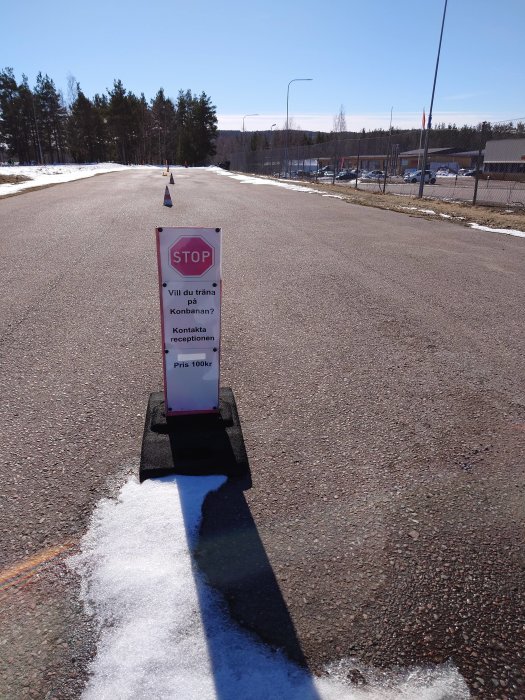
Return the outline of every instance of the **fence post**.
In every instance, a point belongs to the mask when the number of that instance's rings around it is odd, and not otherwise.
[[[361,139],[358,139],[357,155],[356,172],[355,185],[355,189],[359,188],[358,187],[359,170],[360,166],[360,143]]]
[[[476,204],[478,187],[479,177],[479,170],[481,158],[482,150],[482,146],[481,144],[478,153],[476,164],[476,168],[475,183],[472,204],[474,205]]]

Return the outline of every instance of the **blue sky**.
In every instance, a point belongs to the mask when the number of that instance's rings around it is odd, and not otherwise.
[[[39,71],[48,74],[67,97],[68,76],[74,76],[87,96],[105,92],[118,77],[129,91],[152,98],[161,86],[174,99],[180,89],[206,92],[216,106],[220,129],[242,129],[244,115],[257,114],[244,119],[246,130],[284,127],[288,81],[297,78],[313,78],[290,85],[289,114],[295,125],[306,129],[330,131],[335,116],[343,105],[348,129],[388,127],[392,107],[394,127],[419,127],[423,108],[429,110],[444,0],[219,0],[176,0],[153,4],[137,0],[91,0],[82,4],[62,0],[6,2],[2,10],[0,68],[12,67],[18,80],[26,73],[32,87]],[[433,122],[476,123],[484,118],[491,121],[525,118],[523,30],[525,26],[525,0],[449,0],[433,112]]]

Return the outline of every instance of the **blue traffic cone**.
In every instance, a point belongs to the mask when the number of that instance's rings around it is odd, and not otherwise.
[[[163,205],[168,207],[172,207],[173,205],[168,187],[167,185],[165,189],[164,200]]]

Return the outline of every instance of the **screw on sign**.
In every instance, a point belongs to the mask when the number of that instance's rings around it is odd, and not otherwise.
[[[169,250],[169,263],[181,276],[199,277],[208,271],[214,264],[214,249],[205,239],[199,236],[182,236],[173,244]]]

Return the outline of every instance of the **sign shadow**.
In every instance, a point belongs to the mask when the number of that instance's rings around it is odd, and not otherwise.
[[[218,700],[230,700],[237,696],[225,667],[234,664],[254,683],[268,683],[269,697],[282,697],[312,700],[320,699],[288,610],[243,492],[252,486],[249,473],[244,477],[228,479],[218,490],[207,494],[202,509],[202,520],[198,536],[187,531],[188,542],[193,543],[194,578],[199,598],[201,617],[206,636],[210,661]],[[220,593],[221,598],[228,606],[228,623],[231,618],[243,628],[260,638],[252,644],[262,650],[257,653],[265,657],[264,664],[256,668],[257,662],[250,661],[250,650],[241,656],[238,649],[225,650],[225,640],[217,631],[217,617],[216,606],[210,606],[210,586]],[[194,520],[189,511],[192,507],[191,487],[185,478],[175,478],[178,484],[181,507],[186,527]],[[280,678],[285,678],[286,689],[276,693]],[[277,657],[274,661],[267,659],[273,653]],[[263,697],[258,689],[257,697]]]

